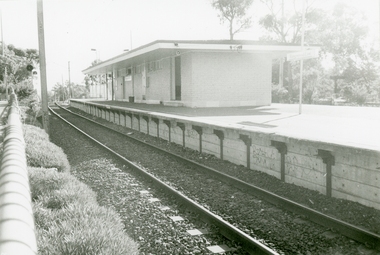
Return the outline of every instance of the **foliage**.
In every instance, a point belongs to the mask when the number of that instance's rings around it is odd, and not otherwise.
[[[330,59],[333,65],[330,71],[330,75],[343,76],[343,79],[337,83],[336,96],[343,96],[352,103],[361,104],[366,103],[368,95],[376,91],[377,80],[379,79],[379,53],[366,43],[368,36],[368,28],[365,24],[366,17],[361,13],[343,3],[336,5],[331,16],[323,20],[320,27],[320,39],[323,44],[323,52],[325,57]]]
[[[110,254],[121,255],[138,254],[138,247],[136,243],[125,234],[122,223],[119,216],[111,209],[98,206],[95,193],[85,185],[81,183],[74,177],[66,173],[61,173],[57,172],[53,169],[47,169],[29,168],[30,181],[33,201],[33,210],[37,234],[37,241],[39,249],[39,254],[97,254],[101,255]]]
[[[379,63],[380,57],[377,51],[372,48],[370,44],[366,43],[368,38],[368,28],[365,24],[365,17],[359,12],[343,3],[338,3],[331,14],[314,8],[311,4],[306,7],[305,38],[305,45],[318,43],[321,47],[321,53],[318,60],[304,60],[303,81],[303,103],[314,103],[320,100],[330,101],[334,98],[343,97],[351,104],[363,104],[367,102],[376,102],[380,101],[379,84]],[[269,32],[262,39],[283,42],[300,43],[301,13],[295,9],[291,12],[287,6],[288,2],[283,0],[284,6],[275,5],[275,0],[261,0],[269,9],[269,14],[260,19],[260,25]],[[279,92],[277,87],[273,87],[273,99],[285,102],[296,102],[299,94],[299,62],[286,63],[284,67],[284,74],[283,87],[288,92],[285,97]],[[278,73],[279,65],[276,61],[273,66],[272,79],[274,84],[279,84]],[[344,77],[334,83],[332,76]],[[332,69],[321,64],[328,63],[332,64]],[[295,7],[296,1],[292,1]]]
[[[34,201],[39,201],[44,207],[52,209],[60,209],[67,206],[72,203],[79,202],[82,204],[96,204],[96,194],[85,185],[79,181],[73,176],[68,173],[60,173],[55,170],[56,169],[34,168],[29,172],[29,176],[31,185],[32,199]],[[60,192],[63,188],[67,192]]]
[[[288,90],[287,90],[282,86],[274,84],[272,86],[272,102],[277,103],[284,103],[289,101]]]
[[[254,0],[213,0],[212,5],[219,13],[218,15],[222,23],[227,20],[229,24],[229,30],[230,40],[233,40],[234,35],[239,32],[250,27],[251,25],[251,17],[248,17],[246,12],[251,5]]]
[[[36,90],[32,87],[29,85],[21,83],[17,86],[16,86],[15,90],[14,90],[16,94],[18,99],[21,100],[31,97],[31,96],[36,94]]]
[[[69,99],[70,98],[87,98],[89,94],[89,90],[86,87],[86,86],[73,83],[68,84],[68,83],[65,84],[57,83],[54,87],[52,91],[54,93],[49,96],[53,99],[50,101],[65,101]]]
[[[27,64],[32,64],[33,66],[37,66],[39,62],[39,58],[38,51],[34,49],[29,49],[23,50],[25,49],[17,48],[10,44],[5,49],[5,54],[0,56],[0,80],[4,82],[4,72],[6,67],[7,73],[7,84],[15,86],[21,83],[30,79],[31,74],[26,68]]]
[[[287,1],[281,5],[280,5],[278,1],[270,0],[260,0],[268,9],[269,13],[260,19],[259,24],[268,32],[260,39],[267,41],[274,41],[288,43],[300,43],[301,39],[302,17],[302,10],[297,10],[296,5],[297,0]],[[322,11],[317,9],[312,8],[312,4],[305,7],[305,29],[308,33],[312,34],[316,27],[318,23],[324,16]],[[289,4],[292,8],[286,8]]]
[[[69,92],[67,86],[63,84],[57,83],[54,87],[53,89],[54,95],[56,101],[64,101],[68,99],[69,97]]]
[[[24,137],[26,148],[27,162],[28,166],[38,167],[55,168],[62,172],[70,172],[70,166],[66,155],[61,148],[50,142],[48,138],[38,133],[45,133],[44,130],[34,126],[28,125],[24,125]]]
[[[89,95],[89,90],[84,85],[80,85],[76,84],[77,85],[71,84],[72,96],[72,98],[87,98]]]

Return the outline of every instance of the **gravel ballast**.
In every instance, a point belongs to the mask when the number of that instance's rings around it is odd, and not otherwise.
[[[346,201],[339,201],[338,205],[334,199],[328,199],[324,196],[314,192],[292,185],[282,183],[276,179],[256,171],[251,171],[241,166],[237,166],[227,162],[218,159],[212,156],[198,153],[187,149],[182,149],[180,145],[170,144],[165,141],[151,137],[108,123],[128,133],[133,132],[133,136],[137,137],[148,142],[175,152],[189,158],[235,176],[246,181],[249,180],[258,186],[262,186],[272,192],[289,195],[289,198],[296,201],[307,205],[315,209],[319,209],[323,212],[327,211],[330,214],[348,218],[355,222],[357,217],[363,226],[366,222],[368,227],[376,230],[376,225],[367,222],[373,216],[374,222],[377,222],[379,213],[374,209],[363,207],[354,203],[354,213],[356,208],[362,216],[358,217],[351,212],[347,214],[352,217],[347,217],[342,209],[342,215],[339,215],[340,211],[339,206],[346,206],[351,207],[350,202]],[[329,250],[328,246],[333,246],[337,239],[331,239],[312,240],[307,232],[320,231],[325,232],[325,230],[320,230],[315,226],[309,226],[309,223],[289,213],[289,215],[282,215],[274,209],[267,209],[264,202],[256,198],[251,198],[249,207],[255,208],[258,213],[258,220],[252,223],[246,222],[239,227],[243,228],[248,227],[247,232],[252,231],[263,236],[267,236],[271,240],[275,239],[276,243],[283,243],[290,247],[286,254],[357,254],[364,251],[368,254],[375,254],[374,251],[368,250],[363,246],[351,241],[347,242],[343,242],[346,246],[341,249],[336,247]],[[217,205],[213,205],[213,209],[225,217],[231,217],[231,214],[226,214],[225,211],[229,211],[234,215],[240,215],[238,211],[232,213],[233,209],[244,210],[247,208],[241,205],[241,201],[247,201],[245,194],[240,192],[231,193],[228,187],[221,183],[218,185],[227,190],[219,190],[220,196],[217,198],[231,205],[230,208],[218,208]],[[293,246],[293,236],[282,235],[301,224],[306,231],[299,231],[298,241],[304,239],[301,243],[307,243],[311,247],[311,251],[304,247],[299,247],[296,241]],[[217,189],[210,185],[210,191],[202,190],[197,195],[202,203],[208,204],[212,204],[212,201],[206,202],[208,197],[201,194],[215,193]],[[287,216],[289,219],[286,228],[273,230],[274,219],[280,215],[282,216],[277,220],[281,223]],[[194,174],[194,180],[184,179],[182,184],[174,184],[178,189],[182,189],[184,193],[188,191],[191,185],[187,187],[185,183],[197,182]],[[161,159],[155,160],[167,166],[171,162],[167,162]],[[326,247],[325,249],[315,250],[314,246],[319,246]],[[64,147],[71,163],[71,157]],[[244,219],[235,219],[238,221],[244,222]],[[175,180],[167,180],[173,184]],[[211,180],[205,180],[210,183],[215,182]],[[52,140],[56,139],[54,134]],[[331,240],[329,244],[325,241]],[[345,252],[351,249],[350,253]],[[324,250],[327,253],[320,253]],[[71,156],[76,158],[76,155]]]

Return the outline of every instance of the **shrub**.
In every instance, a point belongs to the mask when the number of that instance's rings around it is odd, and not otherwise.
[[[107,255],[111,254],[118,255],[138,254],[138,246],[132,239],[127,236],[123,230],[123,226],[118,215],[113,210],[95,205],[89,206],[82,205],[79,203],[74,203],[67,207],[60,210],[52,210],[43,208],[40,204],[34,204],[34,210],[36,221],[38,246],[40,255],[49,254],[71,254],[86,255],[88,254]]]
[[[54,144],[49,141],[49,137],[43,129],[34,126],[28,125],[24,125],[24,138],[26,145],[26,152],[27,162],[28,166],[36,167],[53,168],[57,168],[61,172],[70,172],[70,166],[66,155],[61,148]]]
[[[33,168],[29,168],[30,183],[33,201],[33,209],[35,221],[37,237],[37,243],[40,255],[49,254],[68,254],[83,255],[87,254],[106,255],[106,254],[121,255],[138,254],[138,246],[123,230],[124,226],[121,221],[119,215],[111,209],[98,206],[95,193],[87,186],[79,181],[68,173],[60,173],[53,169]]]
[[[67,173],[58,173],[56,169],[36,168],[29,168],[29,175],[31,191],[33,201],[39,201],[44,207],[52,209],[59,209],[67,206],[72,203],[77,202],[84,204],[96,204],[96,194],[84,184],[79,181],[73,176]]]

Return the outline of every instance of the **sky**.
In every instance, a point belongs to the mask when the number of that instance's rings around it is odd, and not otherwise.
[[[48,91],[52,89],[55,84],[69,80],[69,72],[71,82],[82,84],[84,76],[82,71],[91,65],[95,59],[106,60],[123,53],[127,49],[132,49],[157,40],[209,40],[228,39],[229,35],[227,25],[220,23],[216,10],[211,7],[211,0],[43,0],[43,11]],[[37,23],[37,0],[0,0],[0,8],[2,16],[3,39],[6,45],[11,44],[18,48],[28,48],[39,49]],[[345,0],[345,2],[364,12],[368,18],[372,29],[373,36],[378,38],[379,28],[379,0]],[[266,10],[259,0],[255,0],[250,11],[253,17],[253,27],[236,35],[235,39],[257,40],[262,32],[257,23],[260,17],[264,15]],[[328,9],[339,0],[315,0],[315,6]]]

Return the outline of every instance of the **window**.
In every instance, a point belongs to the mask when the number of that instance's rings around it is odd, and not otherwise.
[[[152,72],[163,69],[163,62],[162,60],[159,60],[150,62],[147,64],[147,68],[148,72]]]

